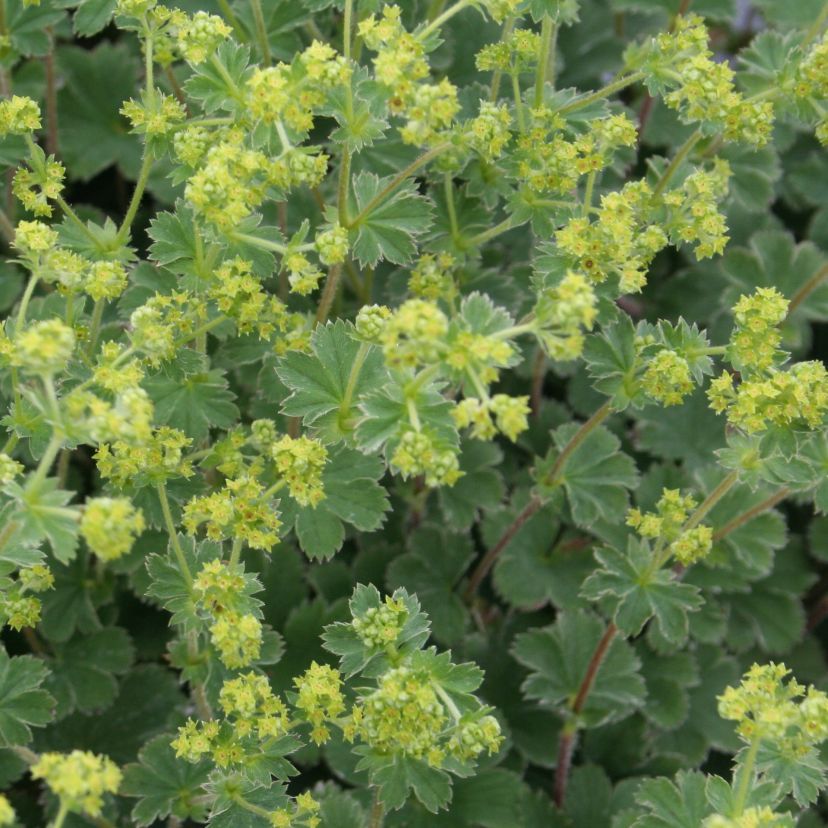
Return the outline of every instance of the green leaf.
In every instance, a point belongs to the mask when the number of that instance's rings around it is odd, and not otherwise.
[[[271,828],[272,822],[266,817],[240,805],[237,797],[241,796],[245,801],[266,812],[288,807],[290,803],[283,786],[277,783],[268,788],[255,787],[251,784],[240,783],[239,779],[231,777],[224,779],[220,778],[217,786],[219,795],[210,815],[209,824],[211,828]]]
[[[610,397],[614,408],[621,410],[630,405],[639,405],[645,400],[636,376],[638,366],[635,330],[628,316],[623,316],[616,323],[605,327],[601,332],[587,337],[583,355],[590,375],[595,381],[594,386],[596,390]]]
[[[54,588],[41,596],[43,607],[39,629],[50,641],[57,642],[67,641],[76,630],[87,634],[101,628],[94,601],[96,584],[90,584],[88,572],[88,561],[85,553],[81,553],[76,559],[66,566],[58,564],[52,567],[55,583]]]
[[[783,793],[792,795],[799,805],[804,807],[817,801],[821,789],[825,787],[827,781],[826,770],[817,750],[811,749],[800,755],[795,755],[783,745],[774,743],[770,740],[762,740],[757,757],[756,767],[767,779],[780,787]],[[741,755],[737,755],[737,761],[743,761],[743,755],[748,749],[744,748]]]
[[[520,528],[500,555],[493,571],[493,585],[498,594],[509,603],[521,609],[531,609],[550,601],[558,609],[572,609],[583,603],[578,594],[581,584],[594,567],[591,552],[577,539],[566,539],[554,544],[560,530],[556,509],[552,506],[546,506],[535,514]],[[481,528],[482,535],[488,548],[496,544],[525,504],[522,499],[514,502],[509,509],[486,515]]]
[[[504,491],[503,476],[497,469],[503,458],[503,454],[497,446],[491,443],[475,440],[467,440],[462,443],[459,463],[463,476],[450,487],[442,487],[437,491],[441,509],[448,523],[453,529],[464,530],[469,528],[475,521],[480,512],[486,512],[496,509],[503,499]]]
[[[292,392],[284,402],[282,410],[288,416],[302,417],[304,425],[312,429],[324,443],[333,443],[351,439],[359,412],[357,408],[363,396],[383,382],[385,375],[382,353],[379,348],[362,344],[353,337],[353,324],[338,320],[315,329],[311,339],[312,355],[292,350],[280,362],[276,370],[277,375]]]
[[[552,493],[562,484],[566,492],[574,521],[578,526],[588,527],[600,520],[621,523],[628,507],[628,490],[635,486],[638,478],[634,462],[620,450],[620,440],[603,426],[593,428],[578,446],[569,455],[555,476],[555,480],[550,479],[557,458],[579,430],[578,423],[568,423],[551,432],[555,448],[537,466],[537,477],[542,491],[546,490]]]
[[[96,34],[106,27],[112,18],[118,0],[81,0],[73,16],[73,28],[75,33],[83,37],[90,37]]]
[[[347,148],[353,155],[366,147],[370,147],[385,134],[389,126],[386,116],[386,93],[382,85],[371,79],[366,67],[359,67],[352,75],[351,81],[350,102],[346,94],[346,86],[337,87],[329,93],[328,104],[323,111],[335,119],[339,125],[331,134],[331,139]]]
[[[636,801],[648,812],[633,822],[634,828],[698,828],[711,811],[705,792],[706,776],[698,771],[680,771],[673,781],[665,777],[646,780],[642,782],[636,794]]]
[[[605,632],[605,623],[588,611],[575,610],[562,612],[553,626],[534,629],[517,636],[513,650],[514,657],[532,671],[522,685],[526,696],[552,706],[564,713],[577,695],[586,675],[593,655]],[[607,648],[581,713],[584,723],[590,727],[622,719],[643,705],[645,698],[645,684],[639,672],[640,663],[630,645],[617,635]]]
[[[66,12],[50,3],[39,5],[29,4],[22,0],[7,0],[5,29],[9,38],[11,48],[21,55],[28,57],[46,55],[52,48],[52,40],[48,32],[49,28],[58,25],[65,18]]]
[[[656,726],[665,730],[675,729],[685,721],[689,710],[689,699],[688,690],[699,683],[697,664],[691,653],[654,653],[649,647],[640,646],[637,650],[642,663],[641,671],[647,687],[648,701],[642,712]]]
[[[401,377],[394,377],[386,386],[365,395],[359,406],[364,415],[357,425],[356,436],[357,442],[362,450],[373,452],[384,448],[386,456],[392,455],[401,433],[410,426],[408,400],[415,406],[423,430],[437,443],[446,447],[455,447],[459,445],[459,436],[451,414],[454,405],[441,394],[442,383],[428,383],[417,388],[414,394],[407,392]]]
[[[648,542],[631,536],[625,554],[608,547],[595,551],[601,567],[583,583],[582,595],[590,600],[606,599],[609,606],[613,608],[615,624],[628,636],[636,636],[651,617],[655,617],[661,635],[672,644],[680,644],[686,639],[688,631],[687,614],[698,609],[703,604],[698,588],[677,581],[670,570],[661,569],[652,571],[653,552]]]
[[[299,506],[286,500],[281,501],[286,522],[291,520],[291,509],[295,509],[295,528],[302,550],[312,559],[325,559],[331,557],[341,546],[344,539],[344,522],[364,532],[374,531],[383,524],[385,514],[390,507],[385,489],[377,482],[384,472],[384,466],[378,458],[367,456],[353,449],[341,446],[330,455],[322,475],[322,483],[325,496],[315,508]]]
[[[196,822],[204,822],[206,814],[206,803],[196,801],[203,793],[203,786],[207,782],[211,764],[206,759],[193,763],[176,758],[174,750],[170,746],[173,734],[163,734],[149,741],[138,754],[138,762],[126,766],[123,770],[124,776],[120,793],[126,796],[140,798],[131,811],[131,817],[135,825],[143,827],[170,816],[182,821],[190,819]]]
[[[74,496],[73,492],[60,489],[58,478],[47,478],[34,490],[28,490],[15,483],[9,483],[4,490],[14,498],[16,507],[8,519],[18,527],[11,539],[24,546],[35,546],[47,540],[56,559],[65,564],[74,558],[78,544],[80,510],[68,506],[69,502]]]
[[[434,813],[447,806],[451,799],[451,780],[449,774],[443,770],[432,767],[422,760],[402,755],[394,755],[393,757],[367,756],[359,764],[357,769],[369,769],[371,784],[377,786],[380,800],[388,810],[395,810],[402,807],[412,792],[429,812]]]
[[[114,45],[105,41],[91,50],[74,47],[61,47],[56,54],[64,83],[58,92],[58,117],[61,157],[72,177],[87,181],[112,164],[116,164],[124,171],[137,170],[140,157],[139,141],[128,133],[128,124],[119,112],[122,102],[134,94],[137,74],[137,64],[126,44]],[[105,77],[106,83],[99,82]]]
[[[109,707],[117,696],[118,686],[116,675],[126,672],[132,664],[134,657],[134,647],[126,630],[118,627],[107,627],[86,636],[77,636],[62,644],[54,644],[55,655],[52,674],[47,686],[58,701],[58,716],[62,717],[75,710],[86,712],[98,711]]]
[[[212,61],[205,61],[197,65],[190,77],[184,85],[184,90],[188,97],[200,102],[206,113],[211,113],[219,109],[230,112],[240,111],[243,107],[236,90],[243,87],[253,70],[249,67],[250,51],[247,47],[228,40],[218,47],[215,56],[225,71],[218,70]]]
[[[435,640],[448,645],[455,643],[462,638],[468,618],[468,612],[462,600],[455,590],[473,556],[471,544],[466,537],[450,535],[434,526],[426,526],[418,529],[408,540],[411,551],[394,559],[387,570],[387,586],[392,589],[402,587],[416,594],[431,621]]]
[[[383,647],[365,645],[350,622],[338,622],[325,627],[323,638],[325,649],[341,657],[341,670],[348,677],[362,672],[365,676],[379,675],[389,667],[388,655]],[[404,589],[398,589],[393,594],[394,600],[402,600],[407,612],[407,617],[395,643],[400,654],[405,655],[421,648],[429,635],[429,624],[427,616],[421,612],[418,600]],[[357,584],[349,602],[352,618],[363,618],[369,610],[379,608],[384,602],[378,590],[372,585]]]
[[[751,238],[748,247],[731,248],[722,259],[721,266],[723,273],[735,287],[726,300],[728,304],[733,304],[740,294],[751,293],[761,287],[774,287],[788,299],[793,300],[803,288],[808,290],[809,280],[818,274],[826,262],[824,254],[811,242],[796,244],[794,238],[786,232],[777,231],[757,233]],[[828,282],[822,281],[806,294],[793,312],[800,319],[825,321],[828,317]]]
[[[167,425],[181,430],[197,441],[207,437],[211,427],[228,428],[236,423],[240,413],[234,402],[236,396],[230,391],[223,371],[214,369],[205,372],[177,376],[162,371],[142,381],[143,386],[155,404],[156,424]]]
[[[48,675],[48,670],[42,660],[29,656],[10,657],[4,649],[0,648],[0,746],[26,745],[32,738],[31,727],[42,727],[51,721],[55,702],[52,696],[40,687]]]
[[[362,267],[374,267],[381,259],[396,264],[404,264],[411,260],[416,252],[415,239],[429,228],[433,219],[433,208],[428,200],[419,194],[414,181],[407,181],[398,186],[387,196],[380,197],[393,178],[380,178],[375,174],[362,171],[353,179],[353,200],[350,210],[350,215],[357,218],[367,208],[365,215],[356,224],[353,253]],[[374,204],[374,198],[380,199]]]

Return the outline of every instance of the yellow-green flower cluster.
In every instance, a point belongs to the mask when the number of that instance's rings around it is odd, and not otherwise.
[[[288,281],[292,292],[302,296],[308,295],[317,289],[320,281],[324,275],[320,269],[315,266],[302,253],[296,252],[285,256],[283,263],[288,275]]]
[[[26,135],[41,128],[41,116],[38,104],[29,97],[13,95],[12,97],[0,101],[0,138],[9,135]]]
[[[330,731],[326,724],[341,716],[345,711],[345,704],[341,689],[342,685],[341,675],[337,669],[313,661],[308,669],[300,676],[294,679],[297,696],[294,704],[304,720],[311,724],[311,739],[317,744],[322,744],[330,738]]]
[[[499,431],[514,442],[520,434],[528,428],[529,400],[527,396],[514,397],[503,394],[497,394],[489,398],[481,399],[471,397],[460,400],[451,413],[458,428],[471,428],[471,437],[483,440],[491,440]]]
[[[455,257],[447,252],[437,254],[424,254],[418,259],[409,276],[408,289],[416,297],[433,302],[441,299],[449,301],[456,296],[457,290],[453,276],[453,271],[457,264]]]
[[[112,300],[121,295],[126,288],[128,283],[126,270],[120,262],[112,261],[96,261],[90,265],[84,284],[84,289],[96,302],[103,299]]]
[[[5,485],[13,481],[24,469],[23,465],[4,453],[0,453],[0,485]]]
[[[349,250],[348,231],[340,225],[336,224],[318,232],[314,240],[314,246],[322,263],[328,266],[344,262]]]
[[[38,268],[38,274],[43,281],[55,284],[61,293],[75,293],[81,290],[88,273],[90,262],[82,256],[63,248],[58,247],[50,250],[39,257]]]
[[[130,415],[135,417],[137,413],[133,408],[136,404],[137,400],[141,399],[145,405],[151,407],[151,403],[143,390],[138,387],[144,376],[144,371],[139,360],[121,358],[126,349],[124,345],[114,342],[107,342],[102,344],[97,356],[97,363],[94,369],[93,378],[96,385],[115,394],[126,392],[124,403],[130,410]]]
[[[460,719],[453,731],[447,745],[447,753],[462,762],[468,761],[475,758],[485,751],[491,755],[498,751],[503,741],[500,725],[496,718],[490,715],[473,714]]]
[[[828,39],[828,35],[824,35],[810,49],[805,55],[797,68],[796,76],[793,90],[797,98],[804,100],[810,99],[813,106],[819,114],[819,120],[816,130],[816,136],[822,144],[828,146],[828,116],[824,107],[824,102],[828,95]]]
[[[475,62],[478,69],[482,71],[520,72],[528,69],[536,64],[539,52],[540,36],[529,29],[523,28],[518,28],[497,42],[488,44],[481,49],[476,55]]]
[[[553,287],[543,289],[539,294],[534,310],[537,325],[536,334],[549,356],[559,360],[570,360],[579,357],[582,352],[584,343],[584,331],[592,328],[597,312],[597,298],[590,282],[583,274],[568,271],[562,280]]]
[[[270,340],[279,333],[285,333],[296,321],[282,301],[265,291],[260,280],[252,273],[252,265],[249,261],[237,258],[222,263],[214,272],[215,281],[209,289],[209,294],[221,312],[235,321],[239,334],[256,333],[260,339]]]
[[[694,385],[689,364],[685,358],[672,349],[664,348],[657,352],[648,362],[641,380],[641,388],[650,397],[666,407],[681,404],[686,396],[694,390]]]
[[[533,125],[517,139],[516,159],[518,179],[532,191],[539,194],[564,195],[573,189],[582,175],[591,172],[597,172],[609,166],[616,151],[624,146],[634,146],[637,140],[637,129],[626,115],[617,115],[594,121],[583,135],[568,139],[561,130],[565,124],[558,115],[544,107],[532,111]]]
[[[401,9],[395,5],[385,5],[383,9],[383,16],[379,19],[373,14],[359,23],[359,33],[368,48],[378,52],[373,62],[375,79],[391,92],[389,106],[391,113],[404,116],[408,120],[400,131],[403,142],[419,146],[423,146],[434,141],[440,132],[450,127],[459,109],[456,87],[446,79],[434,84],[420,82],[429,75],[429,69],[422,42],[405,30],[401,22]]]
[[[371,607],[364,614],[353,617],[352,626],[365,646],[380,649],[395,645],[399,636],[408,618],[408,611],[402,599],[387,595],[384,603],[377,607]]]
[[[478,116],[466,123],[464,129],[464,137],[467,144],[487,162],[491,163],[500,158],[511,138],[512,117],[507,106],[499,105],[486,101],[481,101]]]
[[[13,180],[13,192],[24,208],[37,216],[49,217],[52,213],[52,208],[49,201],[57,198],[62,193],[65,168],[61,163],[55,160],[53,156],[48,156],[41,164],[36,164],[34,170],[23,167],[18,168]]]
[[[193,580],[193,597],[197,607],[208,615],[213,622],[210,627],[211,641],[224,665],[232,669],[247,667],[260,656],[262,641],[262,624],[253,613],[244,611],[242,604],[244,581],[240,568],[216,559],[204,565]]]
[[[781,333],[778,327],[788,313],[789,301],[773,287],[759,288],[752,294],[741,295],[733,309],[735,326],[730,338],[728,353],[734,365],[745,371],[763,371],[771,368],[781,355],[778,347],[781,341]]]
[[[274,828],[317,828],[322,824],[319,816],[320,804],[314,799],[310,793],[306,792],[297,796],[293,808],[281,808],[271,813],[269,817],[270,825]]]
[[[698,170],[687,177],[681,187],[666,193],[663,198],[668,213],[664,227],[677,243],[693,244],[696,258],[701,259],[722,253],[729,239],[725,217],[719,211],[718,204],[727,194],[731,171],[727,162],[717,158],[711,170]]]
[[[140,102],[131,99],[123,103],[120,113],[130,121],[132,133],[145,135],[149,138],[159,137],[168,135],[185,121],[187,113],[185,108],[175,97],[161,93],[158,89],[154,89],[151,95],[145,94]]]
[[[727,141],[739,141],[762,147],[767,141],[773,125],[773,106],[767,101],[745,99],[735,88],[733,72],[726,63],[713,61],[713,54],[707,46],[708,32],[701,17],[695,15],[679,16],[672,30],[653,39],[643,62],[643,67],[650,85],[671,90],[664,96],[665,104],[679,112],[685,122],[700,122],[718,131]]]
[[[454,332],[447,344],[443,358],[448,366],[461,377],[472,375],[487,384],[495,382],[499,376],[499,369],[506,367],[512,363],[516,353],[515,347],[508,341],[495,335],[487,335],[461,329]]]
[[[192,65],[198,65],[211,57],[222,42],[230,36],[232,30],[221,18],[203,11],[197,11],[193,16],[183,19],[178,26],[178,48],[183,58]]]
[[[23,589],[19,586],[14,586],[4,592],[0,593],[0,619],[11,628],[18,631],[26,627],[35,627],[40,621],[42,605],[38,598],[24,594]]]
[[[19,581],[23,589],[35,592],[44,592],[54,587],[54,577],[51,571],[46,565],[40,564],[39,564],[19,570]]]
[[[59,319],[50,319],[31,324],[14,338],[14,362],[20,366],[23,371],[33,374],[52,376],[64,370],[72,356],[76,341],[74,331]]]
[[[96,817],[100,815],[103,803],[103,797],[108,793],[116,793],[120,785],[122,776],[116,764],[108,757],[85,751],[75,750],[68,754],[52,752],[44,753],[31,767],[32,778],[43,780],[69,811]]]
[[[49,251],[57,245],[58,237],[57,232],[47,225],[39,221],[24,221],[19,222],[15,227],[14,247],[27,257],[32,262],[39,263],[40,258],[39,254]]]
[[[736,721],[738,734],[748,743],[761,738],[771,741],[784,753],[792,757],[800,755],[828,738],[828,695],[812,686],[805,687],[792,678],[785,682],[791,671],[783,664],[770,663],[765,665],[754,664],[743,677],[739,687],[727,687],[718,700],[719,714],[726,719]]]
[[[410,299],[400,305],[386,321],[379,334],[379,340],[385,356],[386,364],[394,368],[412,368],[437,361],[441,355],[448,330],[448,319],[435,303],[419,299]]]
[[[219,702],[226,718],[231,719],[234,733],[241,739],[254,734],[260,740],[281,737],[291,728],[287,707],[281,699],[274,695],[266,676],[249,672],[234,679],[225,681],[220,691]]]
[[[0,794],[0,826],[11,826],[15,824],[16,820],[16,814],[8,799],[4,795]]]
[[[734,376],[727,371],[711,382],[707,393],[711,406],[717,413],[726,412],[730,423],[751,433],[763,431],[771,425],[784,427],[805,425],[812,429],[820,426],[828,412],[828,373],[821,361],[809,361],[795,364],[787,370],[773,369],[766,374],[742,380],[738,385],[734,386]]]
[[[167,426],[163,426],[154,430],[145,441],[138,443],[131,439],[120,439],[111,444],[102,443],[95,455],[98,469],[102,477],[112,480],[115,485],[121,488],[128,483],[156,483],[165,481],[173,476],[190,477],[193,473],[192,464],[184,456],[183,451],[193,441],[181,431]]]
[[[700,828],[794,828],[793,817],[789,814],[778,814],[774,812],[768,806],[752,806],[744,809],[740,816],[732,816],[714,815],[707,817]]]
[[[130,317],[130,339],[133,347],[145,355],[150,364],[157,365],[174,357],[178,349],[177,340],[194,330],[193,313],[198,313],[199,307],[188,293],[177,291],[170,294],[156,294],[135,310]]]
[[[233,130],[225,134],[224,139],[209,147],[199,167],[188,180],[185,189],[185,198],[198,214],[223,232],[232,230],[257,207],[262,203],[267,189],[268,161],[264,153],[244,147],[244,133],[239,130]]]
[[[252,476],[243,476],[233,480],[227,479],[222,490],[203,496],[193,498],[184,506],[183,524],[189,534],[195,534],[200,526],[204,523],[207,537],[220,541],[228,539],[244,541],[250,548],[268,551],[279,542],[279,530],[282,524],[270,499],[264,496],[264,486]]]
[[[325,496],[322,480],[322,476],[327,460],[327,451],[319,440],[305,437],[293,438],[286,435],[272,444],[270,451],[277,471],[285,481],[292,497],[302,506],[317,506]]]
[[[152,420],[154,413],[153,405],[146,392],[140,387],[128,386],[117,394],[114,403],[103,399],[90,391],[82,390],[72,391],[60,401],[66,415],[64,424],[70,429],[74,438],[96,443],[114,441],[119,445],[115,453],[120,455],[122,447],[125,452],[121,458],[128,465],[129,451],[120,443],[132,443],[134,448],[144,447],[153,442]],[[137,455],[133,455],[133,460],[138,460]]]
[[[663,229],[651,220],[652,189],[643,181],[627,183],[621,190],[603,195],[593,223],[584,217],[576,217],[555,234],[555,239],[559,249],[571,258],[575,267],[596,283],[603,282],[612,275],[617,275],[622,292],[631,293],[640,291],[646,283],[647,270],[655,255],[667,245],[668,239]]]
[[[446,756],[446,747],[443,735],[450,721],[429,675],[403,666],[386,671],[380,679],[377,689],[360,699],[360,703],[352,709],[354,735],[382,753],[400,753],[420,759],[435,767],[441,767]]]
[[[425,433],[412,428],[403,432],[390,460],[391,466],[405,478],[423,475],[427,486],[434,487],[445,485],[452,486],[462,475],[456,450],[441,447]]]
[[[99,497],[86,502],[80,524],[80,532],[90,550],[102,560],[107,561],[115,560],[127,554],[138,536],[146,527],[142,511],[135,508],[128,498],[117,498]]]
[[[707,556],[712,547],[713,536],[711,527],[703,525],[685,528],[688,517],[697,504],[693,496],[681,494],[680,490],[663,489],[661,497],[657,503],[655,512],[643,512],[637,508],[628,511],[626,523],[633,528],[644,538],[657,539],[660,545],[666,546],[677,561],[683,565],[688,566]]]
[[[355,327],[357,335],[362,339],[368,342],[378,342],[380,339],[386,324],[392,313],[390,309],[385,306],[377,305],[365,305],[359,311],[355,320]]]

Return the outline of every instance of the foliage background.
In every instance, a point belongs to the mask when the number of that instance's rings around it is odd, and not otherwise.
[[[343,548],[333,560],[309,562],[293,541],[279,546],[270,558],[249,552],[248,563],[261,573],[265,619],[280,635],[282,659],[267,671],[277,692],[314,660],[331,660],[319,643],[323,625],[347,617],[346,603],[357,581],[416,592],[433,623],[435,641],[487,670],[483,696],[501,712],[509,749],[476,777],[457,782],[450,812],[431,816],[415,803],[388,817],[389,826],[581,826],[626,825],[639,778],[695,767],[727,775],[737,743],[731,724],[717,718],[714,698],[753,662],[782,657],[803,682],[827,683],[824,618],[828,612],[828,518],[816,515],[809,499],[793,497],[756,518],[716,548],[727,574],[700,573],[697,584],[709,587],[707,607],[690,621],[694,640],[688,651],[665,656],[654,633],[633,642],[647,694],[636,689],[619,719],[590,727],[580,742],[563,812],[553,809],[550,796],[562,717],[523,694],[526,670],[514,656],[516,636],[564,617],[581,621],[562,631],[560,671],[594,647],[595,629],[577,589],[594,567],[595,544],[619,537],[617,514],[595,514],[588,527],[575,525],[563,502],[554,499],[519,530],[470,607],[462,598],[470,565],[512,521],[527,501],[532,464],[549,450],[551,428],[592,413],[601,401],[581,364],[552,366],[546,373],[541,410],[517,445],[469,443],[463,447],[466,477],[453,488],[430,493],[398,480],[390,485],[391,509],[379,533],[348,532]],[[108,754],[120,764],[134,762],[142,745],[182,723],[187,700],[167,662],[168,615],[143,597],[149,585],[144,556],[166,544],[165,532],[145,531],[130,556],[98,572],[88,570],[86,555],[56,569],[57,588],[45,596],[43,618],[35,641],[6,630],[3,642],[13,655],[36,650],[56,672],[46,685],[58,701],[58,721],[35,733],[34,750],[84,748]],[[707,327],[713,343],[726,340],[734,299],[758,285],[778,285],[789,296],[825,261],[828,248],[828,164],[813,135],[780,123],[773,146],[756,152],[727,148],[736,176],[726,209],[732,239],[724,256],[698,263],[672,248],[657,257],[646,290],[623,305],[634,319],[687,319]],[[11,48],[2,77],[7,89],[46,102],[50,76],[56,77],[56,129],[49,139],[67,168],[66,198],[86,218],[123,214],[142,159],[140,145],[118,110],[139,86],[141,58],[136,40],[108,24],[115,0],[45,2],[32,8],[4,0]],[[716,479],[715,452],[725,446],[723,425],[698,391],[684,406],[666,410],[653,407],[615,417],[608,424],[622,450],[633,459],[642,479],[634,499],[650,507],[664,485],[707,489]],[[559,33],[559,87],[597,88],[615,71],[628,40],[664,29],[679,3],[672,0],[580,0],[580,23]],[[769,25],[784,30],[808,26],[822,9],[822,2],[695,0],[693,10],[708,17],[718,54],[733,55]],[[469,262],[466,281],[512,309],[520,306],[536,237],[523,226],[487,245],[480,260]],[[229,341],[215,347],[210,361],[225,374],[244,418],[275,417],[287,394],[268,359],[248,358],[245,341]],[[263,5],[273,57],[288,60],[315,30],[334,31],[338,12],[319,0],[271,0]],[[498,27],[469,12],[448,24],[432,65],[462,87],[480,83],[474,53],[498,36]],[[798,359],[825,359],[828,346],[828,291],[817,289],[784,326],[784,341]],[[665,106],[655,103],[627,175],[643,175],[647,156],[672,154],[689,132]],[[337,743],[302,752],[296,791],[334,778],[346,786],[359,781],[348,752]],[[36,788],[24,777],[24,762],[8,749],[0,752],[0,788],[10,788],[17,811],[32,826],[41,819]],[[150,218],[179,196],[161,163],[152,174],[132,241],[146,252]],[[414,158],[415,151],[391,139],[357,159],[359,168],[387,175]],[[371,300],[395,306],[404,294],[404,273],[386,262],[375,272]],[[82,497],[100,489],[90,451],[81,448],[73,453],[67,485]],[[0,312],[10,312],[22,291],[24,273],[9,257],[0,266]],[[468,185],[458,208],[465,231],[481,231],[491,222],[477,192]],[[739,489],[712,514],[717,528],[762,498]],[[510,393],[527,393],[536,356],[532,344],[522,365],[502,383]],[[292,193],[287,218],[290,231],[316,209],[309,192]],[[359,810],[340,797],[331,826],[361,825]],[[419,187],[436,201],[435,237],[448,222],[438,189],[422,178]],[[360,299],[345,289],[334,313],[351,319]],[[138,305],[147,291],[138,272],[121,308]],[[0,162],[10,168],[22,157],[23,148],[4,143]],[[182,0],[182,9],[220,11],[211,2]],[[799,820],[802,827],[824,824],[817,806]],[[623,99],[638,114],[645,100],[638,91]],[[174,425],[188,412],[180,406],[168,412]],[[277,208],[268,206],[265,223],[278,224]],[[402,1],[406,14],[421,14],[413,0]],[[31,303],[36,318],[49,297]],[[744,561],[766,561],[752,570]]]

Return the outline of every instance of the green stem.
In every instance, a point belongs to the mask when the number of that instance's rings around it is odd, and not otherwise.
[[[267,30],[263,14],[260,0],[250,0],[250,5],[254,21],[257,37],[262,55],[263,62],[266,66],[270,65],[272,61]]]
[[[645,73],[639,71],[619,78],[596,91],[590,94],[575,100],[559,109],[557,114],[565,115],[583,108],[595,102],[603,99],[641,80],[645,77]]]
[[[545,480],[546,485],[551,486],[555,485],[560,474],[572,453],[578,448],[594,429],[600,425],[612,412],[611,402],[607,401],[586,421],[580,427],[575,433],[558,456]]]
[[[342,264],[334,264],[329,268],[324,287],[317,310],[315,318],[315,325],[324,324],[329,316],[339,285],[342,268]]]
[[[552,48],[552,43],[556,27],[555,21],[548,15],[544,15],[542,22],[541,33],[535,79],[534,98],[534,107],[539,108],[543,102],[545,86]]]
[[[452,146],[448,143],[443,143],[432,148],[418,157],[399,173],[378,193],[362,208],[356,217],[343,224],[348,230],[357,227],[364,218],[368,215],[403,183],[407,179],[432,160]]]
[[[657,197],[661,195],[679,167],[701,138],[702,135],[700,130],[695,130],[688,138],[677,151],[675,155],[659,179],[653,191],[653,196]]]
[[[234,232],[230,237],[234,240],[243,242],[259,248],[267,250],[283,255],[289,250],[288,246],[271,240],[261,238],[247,234]],[[298,249],[309,249],[313,245],[308,245]]]
[[[222,315],[215,318],[197,328],[189,334],[175,341],[175,348],[180,347],[208,332],[226,321],[228,318]]]
[[[828,2],[826,2],[819,14],[810,27],[806,31],[800,47],[804,47],[809,44],[818,37],[824,24],[825,24],[828,19]]]
[[[512,84],[512,88],[515,110],[516,118],[519,130],[523,134],[526,130],[526,122],[520,86],[518,71],[513,67],[510,73]]]
[[[92,316],[90,324],[88,344],[87,347],[87,355],[91,358],[94,354],[100,332],[102,318],[106,303],[106,299],[99,299],[94,304]]]
[[[787,315],[790,316],[825,279],[828,278],[828,263],[816,271],[800,288],[791,299],[789,303]]]
[[[240,558],[243,542],[241,538],[235,538],[232,545],[229,563],[231,567],[238,565]]]
[[[156,487],[166,527],[175,556],[181,573],[190,588],[192,588],[193,578],[180,543],[175,525],[171,513],[165,482],[159,482]]]
[[[471,247],[479,247],[494,238],[520,225],[514,223],[514,217],[510,216],[495,226],[474,236],[466,242],[466,246]]]
[[[374,792],[372,806],[368,824],[368,828],[382,828],[384,820],[385,809],[379,797],[379,789],[375,787]]]
[[[454,195],[453,178],[451,172],[446,172],[444,176],[444,190],[451,235],[452,240],[455,241],[459,238],[459,230]]]
[[[46,478],[49,471],[56,457],[59,452],[63,441],[61,436],[54,432],[42,456],[33,476],[26,486],[28,491],[35,491],[42,483]]]
[[[423,29],[416,35],[419,40],[424,40],[432,33],[436,31],[450,19],[465,8],[473,4],[477,0],[459,0],[455,4],[451,6],[433,20]]]
[[[60,800],[60,805],[59,810],[53,823],[51,828],[62,828],[69,813],[69,807],[67,802],[63,800]]]
[[[583,203],[582,216],[587,217],[590,211],[592,203],[593,193],[597,172],[593,170],[588,173]]]
[[[128,209],[122,224],[116,236],[114,244],[117,247],[121,246],[124,242],[130,230],[138,210],[152,167],[152,157],[146,146],[142,165]]]
[[[502,80],[503,72],[502,68],[498,68],[493,72],[490,95],[490,102],[495,103],[499,96],[500,85]],[[503,42],[510,37],[515,25],[515,17],[511,16],[504,21],[501,33],[500,42]]]
[[[741,816],[744,810],[753,779],[753,771],[761,742],[761,738],[755,737],[751,743],[744,762],[740,769],[741,776],[739,786],[734,799],[734,809],[736,817]]]
[[[361,371],[370,349],[370,344],[362,342],[360,345],[352,365],[343,397],[339,409],[339,422],[340,428],[344,430],[345,426],[345,419],[350,412],[352,402],[354,393]]]
[[[30,277],[22,297],[15,323],[15,335],[19,334],[25,323],[27,309],[35,288],[39,280],[37,273],[33,272]]]
[[[61,195],[56,195],[54,199],[57,204],[66,217],[90,240],[97,249],[101,251],[101,242],[89,229],[67,202],[63,198]]]
[[[237,38],[241,43],[246,43],[249,39],[247,33],[240,23],[227,0],[217,0],[219,8],[221,12],[233,28]]]

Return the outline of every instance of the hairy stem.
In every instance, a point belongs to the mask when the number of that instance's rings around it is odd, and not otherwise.
[[[556,33],[556,24],[552,17],[545,15],[542,20],[541,35],[535,79],[534,96],[534,107],[539,108],[543,102],[545,85],[547,78],[552,50],[553,39]]]
[[[192,588],[193,578],[180,543],[174,521],[171,512],[165,483],[161,482],[157,484],[156,488],[161,506],[167,532],[169,536],[171,545],[182,575],[190,588]]]

